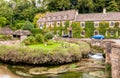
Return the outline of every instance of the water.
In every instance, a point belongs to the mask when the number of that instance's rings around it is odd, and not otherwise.
[[[105,73],[104,68],[96,68],[96,66],[92,67],[92,68],[90,67],[94,65],[92,64],[99,64],[98,67],[99,65],[102,66],[103,62],[102,63],[99,59],[99,63],[98,61],[88,60],[83,60],[83,61],[76,63],[74,63],[65,65],[50,67],[52,66],[47,67],[39,66],[40,67],[27,66],[23,65],[25,66],[20,66],[1,64],[0,67],[0,78],[103,78],[105,77]],[[52,70],[49,73],[40,75],[32,75],[30,72],[31,69],[33,69],[36,68],[38,69],[34,70],[34,72],[41,72],[41,69],[46,68]],[[54,72],[59,72],[59,70],[64,71],[62,70],[67,70],[67,72],[56,73]],[[50,73],[51,72],[53,73]]]

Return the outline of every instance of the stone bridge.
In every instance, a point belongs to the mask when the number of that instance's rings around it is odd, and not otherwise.
[[[120,39],[106,39],[104,40],[92,40],[88,41],[91,42],[91,46],[99,46],[103,48],[104,48],[104,52],[106,53],[106,57],[105,62],[111,64],[111,67],[112,71],[111,72],[112,78],[120,78]]]

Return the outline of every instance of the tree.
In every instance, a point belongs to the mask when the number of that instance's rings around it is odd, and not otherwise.
[[[70,3],[71,5],[70,0],[50,0],[49,4],[48,2],[48,8],[47,6],[48,10],[53,11],[59,11],[66,10],[70,9]]]
[[[9,6],[8,2],[4,0],[0,0],[0,17],[1,19],[5,19],[9,21],[6,21],[6,24],[10,24],[11,20],[11,17],[13,13],[11,8]]]
[[[4,17],[0,17],[0,27],[4,27],[7,23],[7,19]]]
[[[111,11],[114,12],[119,11],[119,8],[116,2],[114,1],[116,0],[112,0],[108,3],[107,10],[107,11]]]
[[[30,31],[34,28],[33,24],[29,21],[26,21],[23,27],[21,28],[24,30],[30,30]]]

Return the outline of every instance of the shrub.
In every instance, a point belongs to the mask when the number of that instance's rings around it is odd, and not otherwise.
[[[44,43],[44,38],[42,34],[38,34],[35,36],[36,42],[40,43]]]
[[[24,30],[30,30],[31,31],[34,27],[32,23],[28,21],[27,20],[22,28]]]
[[[23,39],[23,44],[24,42],[27,46],[28,45],[36,43],[36,39],[32,36],[29,37],[24,40]]]
[[[50,32],[49,32],[45,34],[45,40],[52,39],[54,35]]]
[[[11,40],[12,38],[12,36],[8,35],[0,35],[0,39],[3,40]]]
[[[41,29],[32,29],[31,32],[33,35],[40,34],[44,33],[43,32],[43,30]]]

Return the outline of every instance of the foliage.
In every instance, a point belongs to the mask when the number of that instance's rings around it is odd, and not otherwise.
[[[0,40],[11,40],[12,38],[12,36],[8,35],[0,35]]]
[[[111,0],[108,4],[107,11],[113,11],[111,12],[115,11],[113,12],[119,11],[119,9],[118,4],[114,1],[116,0]]]
[[[60,27],[58,27],[59,31],[59,35],[62,36],[63,27],[61,21],[60,23]]]
[[[44,31],[41,29],[35,28],[31,30],[31,33],[34,35],[39,34],[43,34]]]
[[[44,38],[42,34],[36,34],[35,36],[36,42],[40,43],[44,43]]]
[[[85,29],[84,27],[85,33],[85,37],[90,37],[94,35],[94,22],[92,21],[89,21],[85,22]]]
[[[2,27],[6,26],[7,22],[7,19],[4,17],[0,17],[0,27]]]
[[[40,48],[40,46],[38,50],[38,48],[30,48],[29,46],[27,47],[21,47],[17,45],[18,46],[7,46],[1,45],[0,48],[0,60],[7,62],[9,61],[10,62],[16,64],[14,63],[18,64],[17,63],[34,64],[62,64],[78,61],[80,61],[82,56],[81,55],[79,50],[80,50],[78,45],[73,44],[75,45],[70,44],[70,47],[64,48],[61,47],[61,48],[55,46],[53,49],[49,49],[49,50],[44,49],[45,47],[44,45],[44,48]],[[70,52],[71,48],[72,48],[72,52],[71,50]],[[73,49],[72,47],[76,47],[74,48]]]
[[[25,45],[35,44],[36,42],[36,41],[35,37],[31,36],[27,38],[22,41],[24,44],[25,42]]]
[[[54,29],[53,27],[54,34],[57,34],[57,25],[55,21],[54,25]]]
[[[109,22],[100,22],[99,26],[99,30],[98,28],[100,34],[104,35],[105,36],[106,36],[105,32],[106,34],[106,30],[109,26]]]
[[[111,78],[111,65],[107,63],[106,65],[105,63],[105,66],[106,78]]]
[[[40,13],[36,14],[33,20],[33,23],[36,28],[40,28],[37,26],[37,23],[38,19],[44,17],[46,15],[44,14],[43,14]]]
[[[24,30],[30,30],[30,31],[34,28],[33,24],[29,21],[26,21],[23,27],[21,28]]]
[[[52,39],[54,35],[50,32],[48,32],[47,34],[46,32],[44,39],[45,37],[45,41],[46,40]]]
[[[73,37],[76,38],[80,38],[81,36],[80,35],[81,31],[80,24],[79,22],[72,22],[71,27],[72,27]]]
[[[67,29],[70,25],[70,21],[68,20],[66,21],[65,22],[65,27],[64,28],[66,34],[68,31]]]

